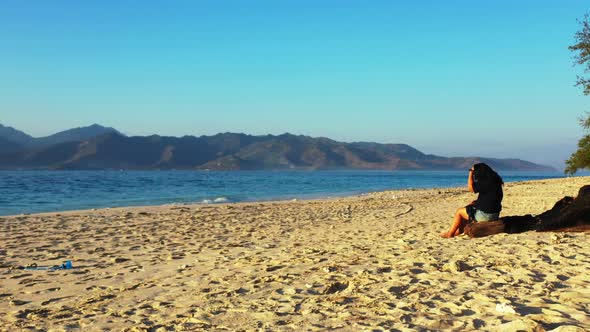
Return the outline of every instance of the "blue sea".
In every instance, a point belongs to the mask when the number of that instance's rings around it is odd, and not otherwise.
[[[0,215],[11,215],[27,213],[48,212],[95,208],[173,204],[171,203],[195,203],[210,204],[234,202],[320,198],[354,195],[378,191],[413,188],[436,188],[466,186],[467,171],[381,171],[348,170],[344,171],[143,171],[0,171]],[[499,172],[506,182],[563,177],[561,173],[535,172]]]

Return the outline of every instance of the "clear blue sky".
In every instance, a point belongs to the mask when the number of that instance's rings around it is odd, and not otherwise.
[[[581,0],[469,1],[221,1],[27,1],[7,0],[0,5],[0,122],[37,136],[95,123],[114,127],[129,135],[207,135],[222,132],[242,132],[256,135],[289,133],[328,137],[343,141],[371,141],[409,144],[427,153],[451,156],[517,157],[559,166],[571,154],[583,132],[577,119],[590,109],[590,98],[573,86],[580,68],[574,68],[569,46],[584,14],[590,11],[590,2]]]

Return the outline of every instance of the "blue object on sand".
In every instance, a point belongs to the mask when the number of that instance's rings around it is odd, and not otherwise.
[[[47,266],[39,266],[35,263],[32,264],[24,268],[26,270],[50,270],[52,271],[57,270],[72,269],[73,267],[72,262],[73,261],[69,260],[62,263],[64,264],[59,265],[55,265],[51,267]]]

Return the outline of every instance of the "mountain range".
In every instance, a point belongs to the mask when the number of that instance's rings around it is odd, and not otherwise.
[[[211,136],[199,136],[167,137],[159,135],[127,137],[116,129],[95,125],[67,130],[47,137],[35,138],[21,131],[0,125],[0,169],[195,169],[228,170],[293,169],[370,169],[393,170],[464,170],[477,162],[485,162],[499,170],[555,171],[552,167],[541,165],[518,159],[505,159],[474,157],[458,157],[450,158],[423,153],[406,144],[385,144],[366,142],[345,143],[329,139],[289,134],[256,136],[234,133],[223,133]]]

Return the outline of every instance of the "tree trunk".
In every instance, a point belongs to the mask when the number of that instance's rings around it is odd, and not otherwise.
[[[493,221],[489,222],[477,222],[466,225],[464,231],[470,238],[487,236],[501,233],[505,232],[505,226],[504,222],[500,221]]]

